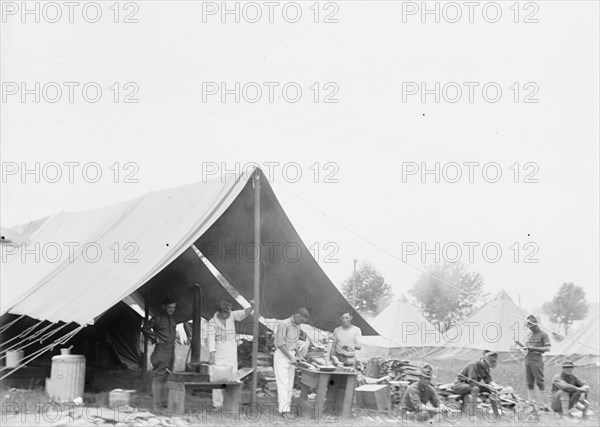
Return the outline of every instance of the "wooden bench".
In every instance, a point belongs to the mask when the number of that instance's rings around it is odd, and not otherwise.
[[[241,381],[220,383],[206,382],[191,382],[171,381],[167,381],[168,398],[167,405],[169,410],[176,414],[184,414],[185,410],[185,398],[187,390],[208,390],[219,389],[223,390],[224,397],[223,408],[226,411],[233,411],[238,410],[241,403],[241,399],[243,383]]]
[[[341,372],[337,371],[329,372],[324,372],[300,368],[301,374],[301,400],[307,403],[309,389],[316,389],[316,416],[319,420],[324,414],[324,409],[332,410],[332,416],[350,417],[356,384],[357,380],[358,372]]]
[[[223,390],[224,399],[223,408],[226,411],[234,411],[240,409],[243,383],[241,380],[253,372],[251,368],[242,368],[234,376],[233,380],[228,382],[219,382],[199,381],[192,375],[184,375],[187,373],[176,373],[168,378],[166,384],[168,395],[167,405],[169,410],[175,414],[185,414],[185,399],[187,390],[209,390],[218,389]]]

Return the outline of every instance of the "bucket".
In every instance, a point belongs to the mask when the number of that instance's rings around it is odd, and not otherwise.
[[[186,363],[186,372],[195,372],[206,375],[209,375],[209,366],[208,362],[196,362],[192,363]]]
[[[12,368],[17,367],[23,358],[24,356],[24,351],[22,350],[11,350],[6,352],[6,368]]]
[[[109,394],[109,408],[115,408],[127,405],[132,406],[136,405],[139,401],[139,396],[136,390],[130,390],[114,389]]]

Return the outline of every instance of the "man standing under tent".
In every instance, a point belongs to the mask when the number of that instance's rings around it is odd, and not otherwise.
[[[548,410],[546,403],[545,389],[544,368],[543,353],[550,350],[551,342],[549,336],[539,328],[538,320],[535,316],[531,315],[527,317],[527,326],[531,331],[525,339],[524,345],[517,341],[517,344],[521,346],[526,352],[525,361],[527,388],[528,392],[527,394],[528,400],[533,400],[540,405],[542,410]],[[541,395],[538,399],[536,395],[534,388],[536,384]]]
[[[421,368],[419,381],[415,382],[409,386],[404,395],[402,405],[402,409],[405,413],[410,412],[415,414],[417,421],[421,422],[425,422],[431,419],[436,414],[448,414],[450,409],[441,403],[436,391],[431,384],[431,379],[433,375],[433,371],[430,365],[426,365]]]
[[[485,350],[482,359],[471,362],[464,367],[459,374],[455,383],[452,388],[452,392],[463,397],[463,408],[468,409],[468,413],[470,417],[474,416],[478,397],[481,392],[486,392],[490,394],[490,400],[495,416],[499,417],[499,408],[497,399],[495,397],[497,386],[493,383],[490,370],[496,367],[498,356],[496,352]]]
[[[362,337],[362,331],[356,326],[352,325],[352,315],[349,309],[342,312],[340,317],[342,325],[336,328],[331,336],[333,343],[331,354],[332,361],[335,361],[334,357],[338,359],[341,365],[355,367],[356,365],[355,350],[360,350],[361,348],[360,341]]]
[[[281,321],[278,326],[275,335],[275,348],[273,364],[277,387],[278,401],[278,410],[281,415],[291,412],[291,401],[294,382],[295,369],[299,361],[297,358],[299,340],[301,333],[300,325],[308,322],[309,316],[309,311],[305,308],[299,308],[296,313],[289,318]]]
[[[572,373],[575,366],[571,359],[566,359],[562,365],[562,372],[557,374],[553,379],[551,388],[552,398],[551,406],[554,411],[562,414],[569,413],[569,410],[579,402],[581,402],[582,408],[582,417],[586,418],[589,402],[585,399],[589,388],[587,384]]]
[[[164,375],[167,370],[173,370],[175,359],[176,323],[172,316],[176,308],[176,304],[174,300],[170,298],[163,299],[162,312],[145,323],[142,329],[142,333],[148,337],[155,346],[155,347],[150,359],[153,369],[152,393],[154,406],[166,405],[166,388],[164,384]]]
[[[207,324],[207,341],[209,353],[209,363],[212,365],[230,366],[235,374],[238,369],[237,346],[237,337],[235,327],[235,321],[240,321],[253,311],[254,300],[250,301],[251,306],[243,310],[232,311],[232,304],[226,301],[221,301],[215,315],[211,318]],[[220,408],[223,404],[223,390],[213,389],[212,393],[213,397],[213,406]]]

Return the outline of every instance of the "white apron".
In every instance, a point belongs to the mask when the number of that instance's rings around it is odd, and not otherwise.
[[[235,321],[242,321],[245,317],[245,310],[240,310],[236,311],[232,311],[230,317],[225,320],[225,325],[217,318],[217,314],[210,320],[207,331],[209,340],[214,339],[215,349],[215,365],[231,366],[234,373],[238,371],[237,344],[235,326]],[[223,405],[223,390],[213,389],[213,404],[218,407]],[[209,351],[211,346],[209,343]]]

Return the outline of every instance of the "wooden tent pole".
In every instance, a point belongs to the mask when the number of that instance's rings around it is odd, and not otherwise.
[[[144,341],[143,347],[142,372],[142,378],[143,390],[145,391],[147,390],[148,366],[148,337],[143,333]],[[144,327],[148,323],[149,319],[149,302],[146,296],[144,299]]]
[[[192,316],[193,320],[192,325],[191,356],[191,363],[196,364],[200,362],[201,350],[201,300],[202,298],[200,285],[196,283],[193,293],[193,312]]]
[[[253,335],[252,358],[252,387],[251,402],[254,408],[256,408],[256,394],[258,378],[257,367],[259,332],[260,302],[260,272],[261,250],[260,208],[260,169],[255,169],[253,182],[254,186],[254,234],[255,250],[259,252],[255,254],[254,265],[254,292]]]

